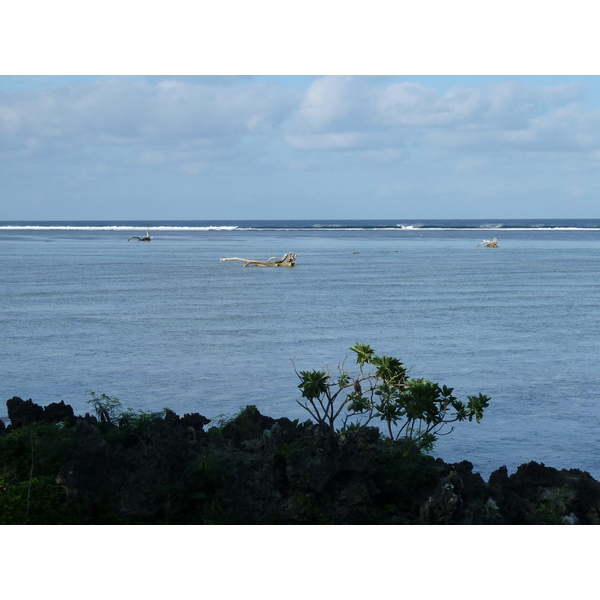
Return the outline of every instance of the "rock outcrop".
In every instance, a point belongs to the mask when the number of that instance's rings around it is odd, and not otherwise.
[[[94,416],[75,417],[71,408],[61,403],[42,407],[15,397],[7,402],[11,424],[0,436],[0,474],[16,489],[27,484],[34,473],[47,477],[57,498],[53,509],[63,522],[92,523],[347,524],[600,524],[600,484],[587,473],[575,469],[559,470],[533,462],[522,465],[509,477],[506,467],[500,467],[485,482],[468,461],[452,464],[422,454],[409,445],[392,444],[382,438],[377,428],[364,427],[337,433],[317,424],[266,417],[251,405],[223,427],[207,427],[211,421],[197,413],[180,416],[169,410],[163,416],[115,424],[99,422]],[[44,461],[36,462],[34,435],[43,435],[38,423],[44,423],[43,440],[48,456],[57,456],[54,468],[44,475]],[[31,452],[27,443],[11,438],[21,427],[30,427]]]
[[[59,403],[52,403],[44,407],[33,403],[32,399],[24,400],[18,397],[13,397],[6,402],[8,415],[12,428],[17,428],[40,421],[55,423],[62,422],[74,423],[74,412],[71,406],[67,405],[62,401]]]

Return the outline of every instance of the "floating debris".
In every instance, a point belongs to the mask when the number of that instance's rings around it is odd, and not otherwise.
[[[493,238],[493,240],[485,240],[484,239],[482,243],[476,245],[476,247],[482,246],[492,248],[497,248],[498,246],[497,242],[497,238]]]
[[[147,241],[149,242],[152,238],[152,236],[150,236],[149,230],[146,230],[146,236],[142,238],[138,236],[132,236],[126,241],[130,241],[132,239],[136,239],[139,241]]]
[[[235,260],[245,262],[244,267],[252,265],[256,266],[279,267],[295,267],[296,261],[298,255],[292,252],[287,252],[281,259],[277,259],[274,257],[269,258],[268,261],[262,261],[233,257],[220,259],[220,262]]]

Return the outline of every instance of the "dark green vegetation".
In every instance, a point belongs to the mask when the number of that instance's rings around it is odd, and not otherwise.
[[[342,370],[335,381],[322,371],[300,373],[303,398],[317,423],[263,416],[255,406],[247,406],[232,418],[206,430],[209,420],[197,413],[180,416],[167,409],[155,413],[125,410],[117,399],[91,392],[89,403],[94,413],[78,417],[63,402],[43,407],[16,397],[6,401],[11,425],[0,424],[0,524],[439,524],[600,523],[600,484],[588,474],[576,470],[560,471],[534,463],[523,465],[510,478],[504,467],[497,470],[486,484],[468,462],[447,464],[426,454],[441,427],[459,420],[480,420],[488,399],[484,396],[470,397],[467,403],[457,402],[449,388],[422,380],[408,379],[399,360],[376,356],[368,346],[356,345],[352,350],[357,354],[359,375],[353,378]],[[379,418],[386,433],[366,423]],[[368,365],[376,370],[371,375],[364,371]]]

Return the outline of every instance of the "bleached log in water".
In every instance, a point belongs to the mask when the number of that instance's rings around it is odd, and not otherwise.
[[[482,243],[476,245],[476,247],[478,247],[484,245],[484,247],[497,248],[498,246],[497,242],[497,238],[493,238],[493,240],[485,240],[484,239]]]
[[[277,259],[274,257],[269,258],[268,261],[264,261],[234,257],[220,259],[220,262],[235,260],[245,262],[244,267],[252,265],[256,266],[279,267],[295,267],[296,261],[298,255],[292,252],[287,252],[281,259]]]

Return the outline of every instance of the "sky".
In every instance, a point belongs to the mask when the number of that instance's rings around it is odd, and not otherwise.
[[[180,18],[178,31],[167,36],[169,17],[155,14],[152,24],[163,32],[159,37],[138,12],[136,27],[148,31],[136,55],[137,42],[124,30],[113,39],[89,29],[91,41],[79,54],[82,32],[67,27],[68,36],[45,33],[43,52],[33,51],[25,38],[11,39],[22,61],[0,63],[0,220],[185,219],[279,219],[598,218],[600,214],[600,81],[585,61],[565,62],[565,36],[544,25],[544,17],[533,13],[544,34],[542,46],[526,27],[517,37],[498,30],[468,29],[476,33],[458,44],[456,31],[443,28],[443,18],[431,20],[426,8],[410,15],[413,22],[429,18],[428,36],[407,35],[406,20],[397,19],[391,29],[381,17],[374,33],[358,12],[322,22],[296,16],[270,13],[279,27],[241,32],[242,10],[229,38],[200,36],[210,29],[205,21],[194,21],[199,46],[191,53],[192,36]],[[580,16],[571,45],[587,43],[585,20]],[[165,66],[162,52],[168,45],[180,48],[176,58]],[[569,17],[558,12],[550,26],[568,28]],[[550,62],[529,60],[541,50],[552,53]],[[518,49],[506,62],[507,39]],[[469,4],[471,18],[491,18],[472,11],[479,4]],[[341,42],[326,27],[333,22]],[[216,16],[224,21],[227,7]],[[492,51],[482,43],[490,37]]]

